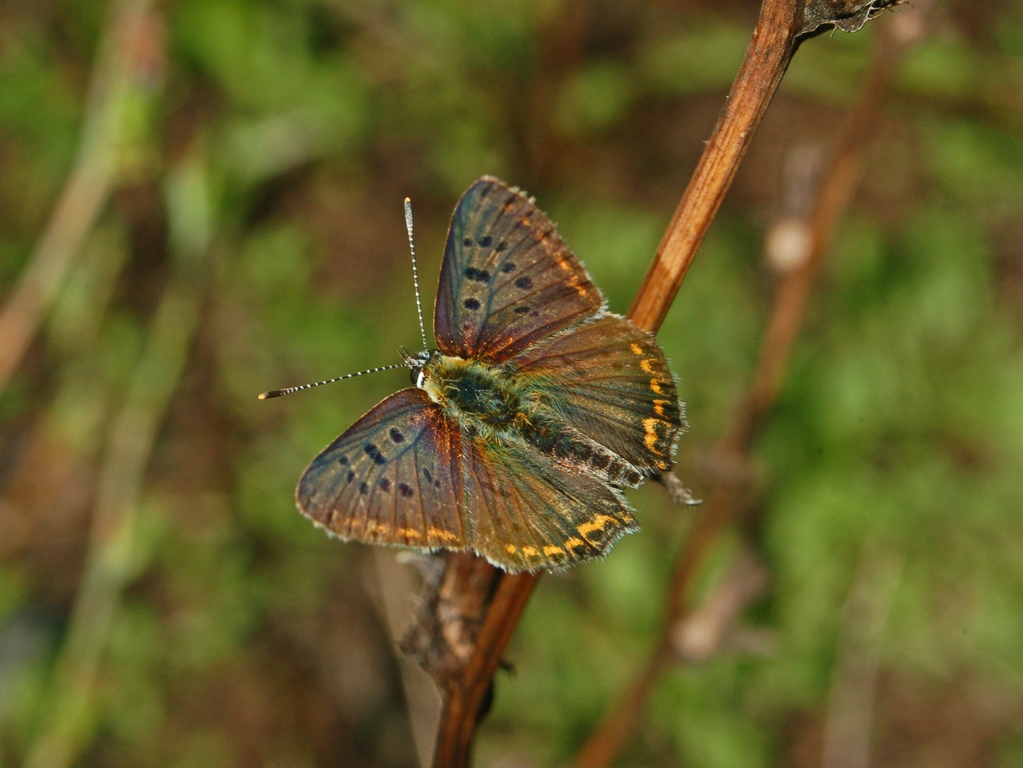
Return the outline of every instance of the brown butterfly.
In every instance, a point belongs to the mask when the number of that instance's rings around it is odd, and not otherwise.
[[[344,539],[422,549],[473,550],[497,566],[512,571],[558,568],[605,555],[624,534],[639,530],[622,489],[639,486],[647,476],[670,470],[684,415],[673,377],[655,338],[626,319],[606,311],[601,293],[549,220],[527,196],[492,177],[483,177],[466,190],[454,212],[447,240],[435,310],[436,349],[405,357],[416,385],[385,398],[316,457],[301,478],[297,491],[297,507],[317,525]]]

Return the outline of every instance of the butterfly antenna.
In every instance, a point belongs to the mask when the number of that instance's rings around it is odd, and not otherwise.
[[[410,198],[406,197],[404,201],[404,207],[405,219],[412,261],[415,294],[418,318],[423,344],[424,351],[428,348],[428,344],[426,335],[419,287],[417,263],[415,254],[413,236],[413,218],[411,202]]]
[[[408,367],[408,363],[401,363],[373,368],[313,383],[267,391],[258,395],[258,399],[265,400],[282,396],[324,385],[368,374]]]

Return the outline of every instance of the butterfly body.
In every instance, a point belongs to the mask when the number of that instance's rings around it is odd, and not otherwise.
[[[622,491],[651,475],[670,470],[675,441],[682,428],[682,407],[664,356],[653,337],[624,318],[605,311],[599,291],[548,220],[526,196],[496,180],[485,176],[466,190],[453,216],[442,268],[435,315],[436,348],[406,359],[417,387],[403,390],[381,402],[322,452],[304,473],[296,493],[299,509],[327,531],[348,539],[426,549],[471,549],[508,571],[556,568],[604,555],[620,537],[639,529]]]

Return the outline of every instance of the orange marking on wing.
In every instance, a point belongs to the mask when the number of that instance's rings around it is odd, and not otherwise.
[[[659,416],[664,416],[664,407],[669,404],[670,401],[661,399],[654,399],[653,402],[654,413]]]
[[[565,552],[562,547],[551,545],[547,545],[549,546],[544,546],[543,551],[544,555],[548,556],[555,555],[559,555],[564,556]]]
[[[652,358],[647,358],[640,361],[640,366],[643,371],[649,374],[656,374],[657,372],[654,368],[653,364],[657,361]]]
[[[454,542],[458,542],[460,538],[457,533],[432,527],[427,529],[427,535],[431,538],[439,539],[445,541]]]
[[[656,394],[665,394],[661,387],[660,382],[655,378],[650,379],[650,387],[652,391]]]
[[[614,522],[616,519],[608,515],[598,515],[592,520],[576,527],[577,532],[585,538],[588,538],[588,534],[597,531],[603,530],[606,526],[608,522]]]
[[[517,548],[513,545],[508,544],[505,548],[507,553],[513,555],[517,554]]]
[[[656,455],[663,456],[663,452],[658,450],[656,446],[660,438],[659,437],[656,430],[656,425],[664,422],[654,418],[648,418],[643,420],[643,425],[645,433],[644,439],[644,443],[649,450]]]
[[[524,556],[529,557],[537,557],[540,555],[540,551],[534,547],[529,545],[527,545],[522,547],[522,552]]]
[[[581,547],[588,547],[587,543],[581,539],[571,537],[565,541],[565,546],[571,549]]]
[[[637,355],[641,355],[645,353],[641,345],[635,342],[630,344],[631,350]]]

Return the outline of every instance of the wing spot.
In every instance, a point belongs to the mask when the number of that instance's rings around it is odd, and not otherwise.
[[[389,492],[391,485],[391,481],[387,478],[381,478],[378,484],[379,488],[384,492]]]
[[[637,355],[643,355],[644,351],[640,344],[634,342],[630,344],[631,350]]]
[[[505,549],[508,554],[514,555],[517,553],[517,549],[514,545],[508,544],[510,545],[506,545]]]
[[[391,428],[389,434],[391,440],[395,443],[400,443],[404,441],[404,435],[396,428]]]
[[[515,307],[513,312],[520,315],[528,313],[531,311],[531,307],[522,305]]]
[[[523,216],[520,220],[521,225],[527,228],[532,228],[532,220],[527,216]]]
[[[516,279],[514,284],[518,288],[523,290],[527,290],[531,288],[533,284],[532,279],[527,276],[523,276]]]
[[[649,374],[656,374],[656,370],[654,368],[653,363],[656,362],[654,358],[647,358],[640,361],[640,366],[643,371]]]
[[[537,557],[541,555],[540,551],[536,548],[530,545],[522,546],[522,554],[527,557]]]
[[[410,528],[397,528],[397,533],[407,538],[420,539],[422,534],[418,531],[414,529]]]
[[[413,495],[413,491],[411,487],[405,483],[399,483],[397,487],[400,495],[406,498],[411,498]]]
[[[658,416],[665,416],[664,407],[669,404],[670,401],[661,399],[653,399],[653,405],[654,413]]]
[[[585,541],[578,538],[572,537],[565,540],[565,546],[571,550],[579,548],[589,548],[589,544]]]
[[[650,389],[656,394],[665,394],[665,393],[661,386],[661,382],[655,378],[650,379]]]
[[[375,444],[369,443],[364,448],[365,453],[378,465],[382,465],[386,463],[386,459]]]
[[[486,235],[478,240],[478,245],[485,248],[491,246],[492,242],[492,238],[490,235]]]
[[[350,483],[355,478],[355,474],[354,471],[350,470],[347,472],[346,482]]]
[[[361,494],[365,494],[368,492],[369,488],[368,484],[365,482],[361,482],[359,488],[359,493]]]
[[[548,557],[555,556],[559,556],[564,557],[566,553],[562,547],[552,545],[548,545],[543,547],[543,554]]]
[[[348,465],[349,461],[347,457],[343,456],[337,460],[337,462],[340,466],[344,466]]]
[[[428,468],[423,468],[423,474],[427,482],[432,484],[434,480],[432,474]]]
[[[479,301],[475,298],[468,298],[463,301],[463,306],[468,309],[474,311],[479,309],[481,305]]]
[[[508,261],[501,266],[501,272],[505,274],[509,274],[515,270],[517,266],[514,262]],[[500,244],[497,246],[497,250],[504,250],[500,247],[504,244]]]
[[[463,246],[466,247],[471,247],[473,243],[472,239],[469,237],[464,237],[463,240]]]
[[[495,247],[495,252],[502,252],[508,248],[508,243],[505,241],[500,241]]]
[[[490,281],[490,273],[486,270],[481,270],[470,266],[465,268],[464,273],[466,278],[473,281],[484,283]]]

